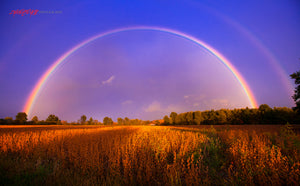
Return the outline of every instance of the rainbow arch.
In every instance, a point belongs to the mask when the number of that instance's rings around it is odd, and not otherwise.
[[[85,45],[93,41],[102,37],[117,33],[119,32],[135,30],[150,30],[164,32],[172,34],[189,40],[194,42],[207,50],[216,57],[230,70],[241,86],[243,90],[247,96],[250,103],[253,108],[257,108],[258,106],[255,97],[247,83],[242,76],[235,67],[231,64],[229,60],[225,58],[222,54],[212,47],[206,43],[194,37],[179,31],[171,29],[159,27],[145,26],[138,26],[132,27],[122,28],[116,29],[101,33],[90,38],[78,44],[69,50],[57,59],[43,74],[35,85],[26,101],[24,106],[23,111],[29,115],[34,104],[38,96],[40,91],[45,84],[47,80],[59,65],[63,63],[66,58],[79,49]]]

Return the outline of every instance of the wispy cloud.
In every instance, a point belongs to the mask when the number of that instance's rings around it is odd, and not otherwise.
[[[155,101],[151,103],[145,110],[147,112],[153,112],[162,111],[161,104],[157,101]]]
[[[213,99],[212,101],[213,103],[222,104],[227,104],[230,102],[226,99]]]
[[[193,105],[194,107],[198,107],[199,105],[199,103],[194,103]]]
[[[167,108],[164,109],[165,112],[170,112],[168,113],[173,112],[183,112],[184,111],[183,107],[178,105],[175,105],[171,104],[173,105],[168,105]]]
[[[104,81],[102,81],[102,85],[111,84],[112,82],[115,78],[115,77],[113,74],[110,78]]]
[[[185,95],[183,96],[184,100],[185,100],[188,101],[186,100],[193,101],[199,101],[204,99],[205,97],[206,99],[206,95],[202,94],[198,94],[200,95]]]
[[[190,96],[189,95],[185,95],[184,98],[184,99],[188,99]]]
[[[121,103],[123,105],[129,105],[133,103],[133,101],[131,100],[127,100]]]
[[[161,103],[157,101],[153,101],[145,110],[147,112],[182,112],[183,110],[183,108],[177,105],[172,105],[164,106],[163,107]]]

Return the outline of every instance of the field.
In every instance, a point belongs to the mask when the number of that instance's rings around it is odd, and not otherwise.
[[[0,185],[132,185],[225,185],[299,185],[300,179],[300,142],[299,127],[288,125],[284,126],[272,125],[230,126],[224,125],[220,126],[112,126],[108,127],[86,126],[0,126]]]

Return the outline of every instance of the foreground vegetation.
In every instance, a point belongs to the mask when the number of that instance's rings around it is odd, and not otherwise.
[[[300,136],[293,131],[291,125],[281,126],[229,126],[124,126],[104,127],[88,126],[76,127],[58,126],[18,127],[4,126],[0,127],[0,176],[1,184],[8,185],[22,185],[26,184],[43,185],[97,185],[101,184],[112,185],[198,185],[202,184],[241,185],[264,185],[268,184],[279,185],[297,185],[300,181]]]

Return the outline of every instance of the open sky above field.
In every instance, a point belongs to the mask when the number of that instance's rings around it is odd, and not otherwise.
[[[291,107],[295,104],[291,98],[294,86],[288,75],[299,69],[300,57],[300,2],[296,0],[260,1],[256,0],[242,1],[192,1],[146,1],[50,1],[4,1],[0,3],[0,119],[9,116],[14,117],[18,111],[27,111],[30,119],[35,115],[44,120],[49,114],[54,114],[65,120],[74,121],[84,114],[95,119],[102,120],[106,115],[113,118],[124,117],[146,119],[158,119],[173,111],[178,112],[226,108],[252,107],[265,103],[273,107]],[[19,14],[11,14],[16,10],[30,10]],[[33,10],[38,10],[35,16]]]

